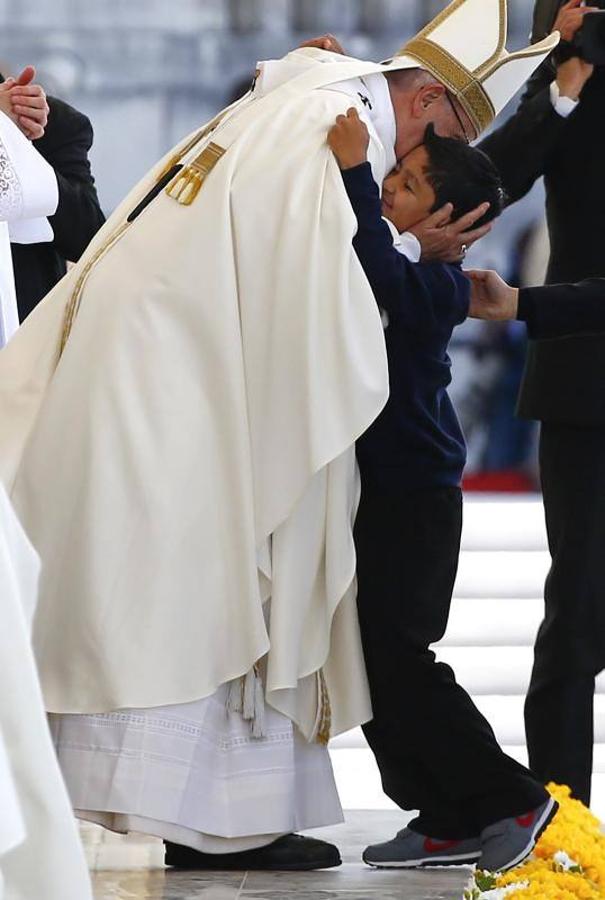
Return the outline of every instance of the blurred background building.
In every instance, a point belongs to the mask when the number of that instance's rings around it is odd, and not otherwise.
[[[308,37],[330,31],[339,37],[351,55],[373,59],[386,58],[445,4],[445,0],[169,0],[0,0],[0,13],[3,29],[0,50],[0,72],[15,73],[25,64],[34,63],[48,92],[68,101],[89,116],[95,129],[95,142],[91,156],[102,205],[108,214],[139,177],[174,143],[224,106],[237,82],[252,75],[257,60],[281,56]],[[452,352],[455,376],[453,391],[470,444],[469,472],[516,472],[512,486],[531,485],[533,430],[520,423],[512,424],[512,413],[524,355],[522,330],[469,323],[457,331]],[[527,199],[506,212],[490,237],[471,252],[469,264],[496,268],[507,277],[540,282],[544,241],[534,237],[543,220],[543,193],[539,185]],[[510,46],[518,47],[527,41],[533,0],[510,0]]]

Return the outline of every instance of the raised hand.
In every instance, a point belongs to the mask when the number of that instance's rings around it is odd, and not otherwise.
[[[553,31],[560,31],[562,40],[569,42],[573,41],[577,32],[582,27],[584,16],[588,13],[598,11],[599,7],[586,6],[582,6],[583,0],[570,0],[560,8],[553,27]]]
[[[353,168],[367,161],[367,152],[370,138],[367,127],[361,120],[356,109],[351,106],[346,115],[339,115],[328,133],[328,144],[335,155],[341,169]]]
[[[449,203],[410,230],[421,243],[423,261],[439,261],[453,263],[462,262],[469,248],[477,241],[489,233],[492,227],[490,223],[476,229],[471,228],[489,209],[490,203],[484,203],[458,220],[454,223],[450,222],[453,209],[453,205]]]
[[[27,66],[16,79],[8,79],[4,86],[8,88],[12,109],[12,117],[29,140],[35,140],[41,137],[44,133],[48,119],[49,109],[45,92],[41,86],[33,83],[36,72],[34,66]]]
[[[466,273],[472,281],[471,298],[469,315],[474,318],[496,321],[505,321],[517,318],[519,292],[517,288],[510,287],[495,271],[477,270],[471,270]]]

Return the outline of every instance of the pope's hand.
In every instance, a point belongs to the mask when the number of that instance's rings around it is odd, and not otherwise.
[[[367,152],[370,138],[366,125],[362,122],[356,109],[351,106],[346,115],[339,115],[334,126],[330,130],[328,134],[328,143],[335,155],[341,169],[347,169],[355,167],[367,161]]]
[[[453,207],[449,202],[442,208],[409,230],[417,237],[422,249],[421,261],[437,261],[454,263],[461,262],[464,258],[469,247],[481,238],[488,234],[491,229],[490,223],[474,230],[472,226],[489,211],[490,203],[484,203],[455,222],[450,223]]]
[[[35,68],[28,65],[16,79],[10,78],[0,86],[0,109],[13,120],[30,140],[35,140],[43,136],[48,119],[49,109],[44,90],[41,86],[32,83],[35,76]]]
[[[593,7],[588,5],[582,6],[583,0],[568,0],[560,9],[553,27],[553,31],[559,31],[563,41],[572,42],[583,23],[585,15],[592,12],[598,11],[599,7]]]
[[[301,44],[301,48],[309,47],[326,50],[344,55],[346,55],[344,49],[337,39],[332,34],[327,34],[319,37],[308,40]]]
[[[518,308],[519,289],[511,287],[494,271],[471,270],[466,273],[471,280],[471,298],[469,315],[474,318],[496,321],[505,321],[517,318]]]

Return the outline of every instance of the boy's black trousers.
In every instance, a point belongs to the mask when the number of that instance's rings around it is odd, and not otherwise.
[[[362,495],[355,527],[358,580],[358,610],[374,715],[373,721],[364,727],[365,735],[376,757],[385,791],[401,808],[421,811],[411,828],[436,839],[458,839],[478,835],[483,828],[503,818],[525,814],[545,802],[547,793],[525,768],[501,752],[491,727],[456,681],[450,666],[437,662],[429,646],[444,637],[458,564],[462,523],[462,495],[459,488],[438,488],[404,492],[362,474]]]

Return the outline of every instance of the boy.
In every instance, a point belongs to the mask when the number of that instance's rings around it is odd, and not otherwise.
[[[484,222],[500,214],[504,197],[496,169],[483,153],[456,140],[439,138],[430,126],[423,144],[405,157],[384,182],[382,202],[365,155],[369,136],[353,108],[332,127],[328,140],[342,170],[343,181],[359,225],[353,245],[383,313],[390,377],[390,399],[380,416],[356,444],[363,490],[355,528],[358,563],[358,609],[375,719],[363,729],[379,765],[385,791],[402,809],[420,809],[420,815],[391,841],[365,849],[364,861],[377,867],[411,867],[479,862],[481,869],[502,870],[518,865],[532,850],[558,806],[529,772],[502,752],[491,729],[447,666],[437,662],[429,647],[445,633],[459,556],[462,519],[461,477],[465,461],[465,442],[446,390],[451,378],[447,346],[453,330],[469,313],[470,283],[458,265],[410,263],[393,245],[393,231],[405,232],[449,200],[454,220],[486,200]]]

